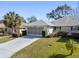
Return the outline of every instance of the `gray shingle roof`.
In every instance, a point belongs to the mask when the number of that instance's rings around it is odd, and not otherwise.
[[[41,20],[40,20],[33,22],[26,25],[27,26],[53,26],[53,24],[52,23]]]
[[[66,16],[57,20],[53,20],[52,22],[48,22],[41,20],[36,21],[25,25],[28,26],[79,26],[79,18],[75,16]]]
[[[55,25],[53,26],[79,26],[79,21],[78,17],[74,16],[66,16],[57,20],[52,21],[51,23]]]

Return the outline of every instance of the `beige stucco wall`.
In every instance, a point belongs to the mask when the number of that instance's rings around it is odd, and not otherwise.
[[[71,27],[68,27],[64,26],[66,27],[61,27],[61,31],[63,31],[67,32],[71,31]]]

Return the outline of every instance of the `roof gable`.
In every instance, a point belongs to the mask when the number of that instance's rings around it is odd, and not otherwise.
[[[52,23],[41,20],[40,20],[33,22],[26,25],[27,26],[53,26],[53,24]]]

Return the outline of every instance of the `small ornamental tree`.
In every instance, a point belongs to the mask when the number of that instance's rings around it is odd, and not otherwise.
[[[74,45],[74,41],[70,39],[66,42],[66,49],[71,52],[70,53],[69,55],[72,55],[73,53],[76,49],[76,47]]]

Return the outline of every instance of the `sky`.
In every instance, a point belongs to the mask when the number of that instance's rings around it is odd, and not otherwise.
[[[6,13],[10,11],[14,11],[20,15],[21,16],[25,18],[23,19],[27,19],[28,17],[35,16],[38,18],[36,19],[43,20],[47,20],[46,14],[50,12],[58,6],[65,4],[65,3],[73,8],[76,8],[78,6],[78,2],[76,1],[0,1],[0,19],[3,19],[3,17]]]

